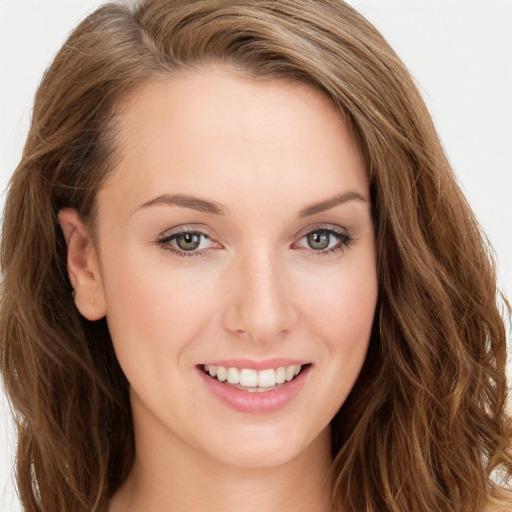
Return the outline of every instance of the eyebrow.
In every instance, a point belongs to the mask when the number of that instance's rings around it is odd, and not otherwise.
[[[136,208],[135,211],[157,205],[167,205],[193,209],[205,213],[216,215],[227,215],[228,210],[222,206],[214,202],[205,200],[196,197],[181,194],[177,195],[163,194],[144,203]],[[299,211],[299,218],[308,217],[323,212],[350,201],[358,201],[367,202],[367,199],[362,195],[356,192],[346,192],[335,197],[307,207]]]
[[[303,209],[299,211],[299,217],[302,218],[314,215],[331,209],[337,206],[345,203],[351,201],[357,201],[368,202],[366,198],[362,195],[356,192],[351,191],[339,195],[333,198],[310,206]]]
[[[198,198],[193,196],[183,195],[175,195],[163,194],[142,204],[135,209],[135,211],[157,205],[164,205],[177,206],[196,210],[205,213],[216,215],[226,215],[228,210],[216,203]]]

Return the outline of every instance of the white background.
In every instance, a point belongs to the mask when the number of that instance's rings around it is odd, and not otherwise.
[[[512,141],[512,0],[350,0],[385,36],[411,70],[432,113],[447,152],[463,188],[496,250],[499,266],[500,286],[512,296],[512,167],[510,154]],[[7,181],[17,163],[28,128],[33,95],[43,72],[69,32],[84,15],[103,2],[96,0],[0,0],[0,170],[1,206]],[[0,390],[0,510],[5,512],[20,511],[12,482],[13,434],[9,410]]]

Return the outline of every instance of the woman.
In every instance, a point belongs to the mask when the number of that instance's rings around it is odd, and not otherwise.
[[[74,31],[48,71],[37,94],[31,132],[7,197],[2,244],[2,372],[18,417],[18,486],[26,510],[173,510],[265,508],[269,510],[480,510],[503,507],[511,500],[510,491],[493,483],[499,474],[506,483],[512,472],[509,419],[505,417],[505,329],[496,304],[495,276],[478,225],[455,182],[429,116],[405,68],[375,29],[343,2],[300,0],[260,1],[152,1],[134,7],[110,4],[96,11]]]

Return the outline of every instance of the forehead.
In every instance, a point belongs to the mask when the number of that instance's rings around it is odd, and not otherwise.
[[[187,194],[198,190],[207,195],[217,194],[225,184],[228,195],[238,188],[240,193],[272,187],[293,193],[296,184],[321,190],[324,197],[340,178],[351,181],[350,187],[367,188],[365,166],[356,140],[348,129],[339,109],[335,108],[332,101],[311,87],[297,82],[279,79],[253,79],[219,67],[191,71],[179,76],[151,81],[132,93],[121,106],[118,117],[119,162],[110,180],[121,186],[129,181],[132,188],[151,196],[161,194],[164,186]]]
[[[133,122],[135,117],[146,125],[161,121],[165,117],[167,121],[177,120],[181,123],[180,130],[182,134],[188,128],[193,127],[195,134],[208,137],[217,134],[220,138],[219,128],[231,128],[237,122],[237,128],[258,129],[269,129],[279,121],[285,123],[295,118],[299,114],[305,120],[313,122],[321,117],[323,121],[344,125],[344,119],[340,109],[336,107],[333,100],[313,87],[297,81],[281,78],[255,77],[233,67],[210,66],[183,72],[175,76],[161,77],[145,83],[130,94],[120,105],[118,119],[121,136],[140,135],[141,126],[134,127]],[[203,128],[202,132],[198,132],[198,128]],[[135,133],[130,129],[135,127]]]

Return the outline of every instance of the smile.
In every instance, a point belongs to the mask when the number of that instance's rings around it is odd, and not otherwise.
[[[201,364],[197,366],[198,375],[206,386],[210,393],[230,408],[243,413],[268,413],[276,411],[293,402],[304,386],[313,367],[313,363],[292,364],[300,361],[286,361],[277,359],[272,362],[257,363],[245,360],[219,361],[215,364]]]
[[[237,388],[243,390],[250,392],[265,392],[273,390],[279,385],[293,380],[302,371],[302,365],[296,365],[282,366],[275,368],[271,368],[258,371],[254,369],[230,367],[211,365],[204,365],[204,372],[213,378]]]

